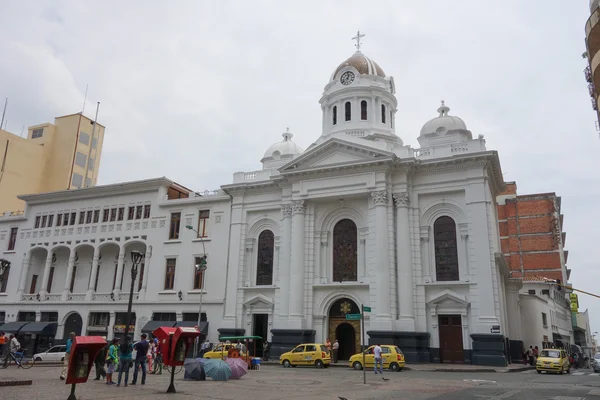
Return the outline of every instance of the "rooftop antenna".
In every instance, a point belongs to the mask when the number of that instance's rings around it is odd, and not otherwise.
[[[24,130],[25,126],[23,124],[22,130],[20,136],[21,137],[23,137]]]
[[[90,84],[86,84],[86,88],[84,98],[81,114],[85,113],[84,112],[87,98],[88,89],[88,85]]]
[[[97,106],[95,118],[94,118],[92,131],[91,138],[89,145],[89,149],[87,158],[86,163],[85,176],[83,184],[83,188],[91,186],[87,184],[88,178],[89,168],[89,164],[93,146],[96,127],[100,102],[97,102]],[[94,159],[95,165],[92,167],[95,169],[97,162],[97,151]],[[93,178],[93,173],[92,175],[92,180]]]
[[[4,123],[5,116],[8,102],[8,98],[6,98],[1,120],[0,121],[0,128],[1,130]]]

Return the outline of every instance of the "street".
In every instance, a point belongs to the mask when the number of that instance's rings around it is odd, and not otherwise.
[[[368,399],[395,399],[418,400],[422,399],[449,400],[553,399],[557,400],[600,399],[600,375],[588,370],[577,370],[569,375],[538,374],[533,371],[497,373],[471,372],[439,372],[405,371],[398,373],[386,372],[384,376],[390,380],[385,381],[371,371],[367,371],[367,384],[363,385],[363,372],[342,368],[315,369],[311,368],[294,368],[286,369],[276,366],[264,366],[258,371],[251,371],[239,381],[215,382],[210,379],[204,382],[183,381],[183,371],[176,375],[176,394],[165,394],[170,379],[166,372],[159,376],[149,375],[146,385],[124,387],[108,386],[101,382],[91,380],[85,384],[78,385],[76,393],[78,399],[118,399],[129,398],[158,400],[163,399],[186,399],[191,397],[222,400],[251,399],[277,400],[282,399],[338,399],[338,395],[349,400]],[[32,386],[10,386],[1,388],[2,398],[14,400],[24,399],[67,399],[70,387],[58,379],[60,368],[52,366],[37,366],[29,370],[11,368],[0,371],[0,381],[15,379],[33,379]]]

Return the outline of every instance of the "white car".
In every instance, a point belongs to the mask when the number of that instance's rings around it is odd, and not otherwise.
[[[66,345],[58,345],[52,347],[45,352],[39,353],[34,355],[33,358],[36,361],[56,361],[58,362],[63,361],[66,353]]]

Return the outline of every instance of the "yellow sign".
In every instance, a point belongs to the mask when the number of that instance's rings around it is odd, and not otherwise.
[[[578,313],[578,298],[577,294],[573,293],[570,293],[571,311],[576,313],[577,311]]]

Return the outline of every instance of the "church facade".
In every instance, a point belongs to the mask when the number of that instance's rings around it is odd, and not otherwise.
[[[223,327],[236,330],[255,325],[256,314],[266,314],[274,348],[287,348],[291,344],[337,338],[340,342],[340,358],[357,352],[361,343],[359,320],[346,320],[346,314],[358,314],[363,305],[372,308],[364,317],[370,342],[398,343],[411,361],[445,361],[490,362],[493,357],[503,358],[501,350],[496,354],[473,354],[474,343],[487,340],[501,346],[509,324],[505,296],[509,273],[500,253],[495,198],[504,188],[498,154],[487,150],[482,136],[475,138],[460,118],[449,115],[449,108],[442,103],[435,118],[425,124],[419,136],[420,150],[405,146],[395,132],[396,100],[394,82],[376,63],[358,51],[334,71],[320,100],[323,115],[322,134],[305,152],[293,143],[290,133],[264,153],[262,170],[236,174],[232,184],[221,187],[232,196],[232,207],[227,298],[237,298],[225,307]]]
[[[486,149],[484,136],[475,137],[442,101],[437,116],[424,125],[419,136],[419,150],[406,145],[395,133],[396,99],[394,81],[379,65],[358,51],[334,70],[321,96],[322,133],[306,151],[296,146],[289,131],[263,154],[261,170],[235,173],[233,181],[207,197],[164,179],[21,197],[27,202],[26,215],[0,218],[0,245],[9,249],[1,256],[12,262],[0,298],[5,324],[19,324],[23,312],[39,323],[47,313],[56,313],[57,337],[62,337],[71,329],[74,312],[80,316],[74,328],[89,334],[101,332],[110,336],[122,331],[123,324],[130,323],[136,335],[166,322],[195,326],[198,319],[198,303],[203,293],[201,330],[213,341],[220,335],[256,334],[271,340],[273,356],[299,343],[339,339],[341,360],[359,351],[362,342],[399,344],[409,362],[460,362],[505,366],[510,327],[520,316],[518,301],[507,301],[507,293],[518,293],[520,282],[510,278],[500,245],[495,197],[505,189],[498,154]],[[144,266],[135,277],[129,275],[131,249],[147,254]],[[124,322],[129,285],[134,287],[134,318]],[[360,313],[364,305],[372,311],[364,313],[365,339],[361,335],[360,321],[346,316]],[[194,268],[202,254],[207,254],[209,267],[204,276]]]

